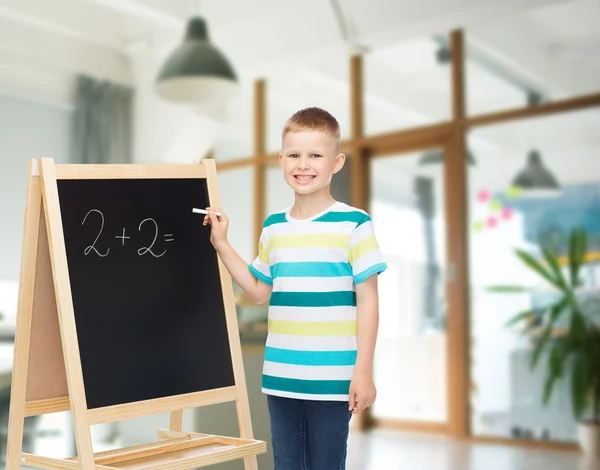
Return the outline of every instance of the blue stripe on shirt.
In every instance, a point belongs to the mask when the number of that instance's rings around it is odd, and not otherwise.
[[[311,292],[283,292],[279,291],[271,293],[270,306],[312,307],[350,306],[356,306],[356,293],[352,291]]]
[[[272,278],[283,277],[335,277],[352,276],[352,268],[350,264],[346,262],[283,262],[274,264],[271,268],[271,272]]]
[[[355,365],[357,354],[357,350],[329,351],[315,351],[291,350],[269,347],[265,347],[265,361],[297,365],[316,366],[350,366]]]
[[[266,389],[277,390],[287,392],[305,394],[332,395],[347,395],[349,392],[350,380],[308,380],[285,378],[263,375],[262,378],[262,387]]]
[[[275,224],[281,223],[285,223],[287,222],[286,215],[285,213],[277,213],[271,215],[265,220],[263,224],[263,228],[265,228]]]
[[[273,285],[273,280],[267,276],[265,275],[257,269],[251,264],[248,267],[251,273],[258,279],[264,283],[271,286]]]
[[[368,215],[358,211],[353,211],[349,212],[329,212],[318,218],[312,222],[354,222],[359,226],[366,222],[372,220]]]
[[[358,284],[366,280],[374,274],[381,274],[387,268],[387,264],[384,262],[382,262],[377,264],[370,267],[354,276],[354,284]]]

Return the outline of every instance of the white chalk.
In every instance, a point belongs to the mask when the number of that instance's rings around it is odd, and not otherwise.
[[[208,215],[208,211],[203,209],[196,208],[192,208],[192,212],[197,213]],[[221,213],[219,212],[215,212],[215,213],[217,216],[221,216]]]

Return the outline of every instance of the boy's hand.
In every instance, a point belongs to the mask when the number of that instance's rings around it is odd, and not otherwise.
[[[205,209],[210,213],[204,216],[203,226],[210,224],[211,228],[210,241],[217,251],[223,244],[227,243],[227,232],[229,224],[229,219],[222,210],[214,208],[208,207]],[[220,216],[216,216],[215,212],[220,212]]]
[[[353,414],[357,414],[361,412],[366,408],[370,406],[375,402],[376,396],[376,388],[370,374],[358,371],[355,372],[351,382],[349,396],[349,410]]]

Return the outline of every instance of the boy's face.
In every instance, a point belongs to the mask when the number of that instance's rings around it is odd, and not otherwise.
[[[328,134],[320,131],[302,131],[300,132],[289,132],[284,136],[282,153],[279,154],[279,159],[286,182],[298,194],[305,195],[322,192],[329,194],[329,187],[333,174],[338,172],[343,166],[345,159],[344,154],[339,153],[337,140]]]

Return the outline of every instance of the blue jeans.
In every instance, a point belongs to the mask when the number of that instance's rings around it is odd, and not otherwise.
[[[267,395],[267,401],[269,410],[271,427],[271,435],[275,470],[345,470],[346,464],[347,443],[351,414],[348,410],[348,402],[336,401],[321,401],[293,399]]]

